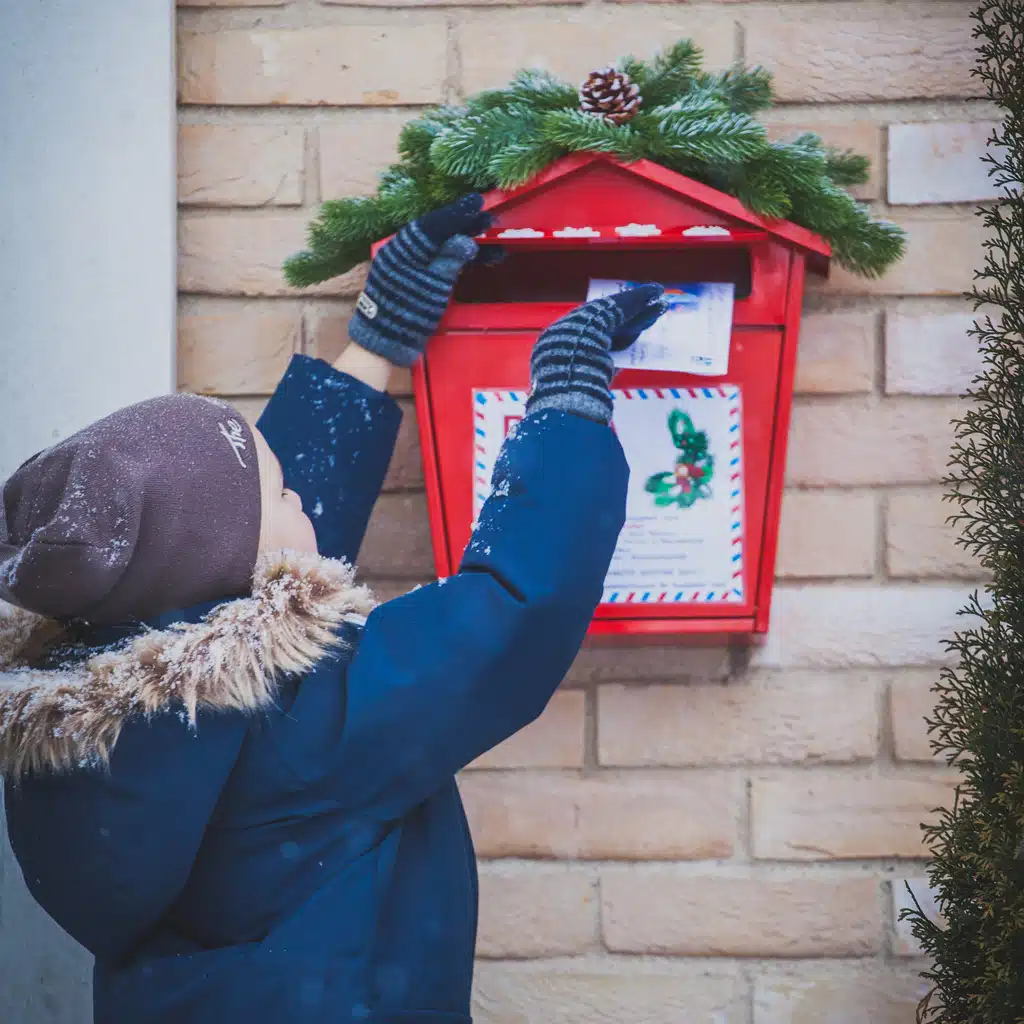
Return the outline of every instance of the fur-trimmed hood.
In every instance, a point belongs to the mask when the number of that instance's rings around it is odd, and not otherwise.
[[[279,678],[308,671],[328,650],[339,647],[338,627],[346,617],[367,615],[376,604],[370,590],[354,583],[354,571],[347,563],[315,556],[281,553],[262,557],[255,570],[252,596],[221,604],[204,621],[143,633],[123,647],[53,670],[32,669],[27,662],[60,638],[60,629],[52,621],[0,603],[0,774],[13,781],[27,774],[66,771],[83,764],[107,761],[124,723],[131,715],[150,715],[173,706],[183,710],[193,725],[199,708],[254,711],[273,701]]]

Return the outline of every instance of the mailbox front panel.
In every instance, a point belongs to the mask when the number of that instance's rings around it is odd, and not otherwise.
[[[733,331],[729,374],[723,378],[632,371],[618,374],[613,388],[641,401],[658,398],[664,408],[694,408],[712,402],[721,414],[729,404],[740,423],[742,444],[741,525],[731,534],[741,553],[738,584],[731,595],[713,591],[691,594],[659,588],[646,592],[609,590],[597,613],[592,632],[607,635],[651,635],[693,632],[753,631],[757,618],[770,472],[775,431],[783,340],[782,328],[738,328]],[[470,537],[481,486],[474,442],[480,396],[505,397],[507,408],[494,411],[500,425],[520,417],[529,379],[529,359],[536,331],[444,332],[433,339],[415,378],[436,562],[439,576],[455,572]],[[731,486],[728,459],[718,458],[716,471],[720,495]]]
[[[508,257],[498,269],[471,265],[464,270],[439,330],[413,374],[435,561],[440,576],[455,572],[470,537],[474,515],[489,488],[489,465],[507,424],[523,413],[531,348],[539,331],[585,300],[591,281],[732,282],[735,287],[729,370],[722,378],[648,372],[621,373],[616,382],[616,425],[631,465],[642,463],[643,494],[663,499],[655,508],[673,513],[671,530],[645,504],[638,514],[637,490],[631,483],[629,520],[591,631],[595,635],[652,638],[686,634],[764,633],[768,626],[805,271],[826,272],[831,249],[824,240],[796,224],[759,218],[733,197],[646,160],[622,163],[608,155],[579,153],[560,159],[516,191],[488,193],[484,205],[498,220],[477,242],[505,247]],[[684,551],[668,560],[680,573],[646,583],[662,563],[655,544],[705,544],[700,565]],[[676,510],[700,507],[684,528]],[[687,590],[681,579],[688,573],[704,582]],[[742,549],[736,566],[728,563],[733,543]],[[665,418],[649,413],[659,406],[668,410],[668,449]],[[734,453],[731,431],[735,422],[742,442]],[[484,429],[484,451],[477,451],[475,430]],[[648,428],[660,448],[644,444]],[[708,436],[708,450],[703,452],[697,434]],[[729,588],[718,584],[726,580],[742,580]]]

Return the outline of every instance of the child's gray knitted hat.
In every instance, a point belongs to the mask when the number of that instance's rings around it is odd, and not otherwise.
[[[39,614],[60,619],[78,618],[102,625],[139,620],[208,600],[247,592],[257,556],[261,515],[259,475],[253,434],[242,418],[227,404],[193,395],[172,395],[126,407],[84,429],[24,463],[3,486],[0,507],[0,598]]]

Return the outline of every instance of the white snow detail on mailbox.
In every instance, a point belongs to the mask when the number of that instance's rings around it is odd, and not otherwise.
[[[694,226],[683,231],[683,235],[693,237],[731,237],[731,231],[721,226]]]
[[[616,227],[616,233],[622,237],[652,237],[662,235],[661,229],[653,224],[647,224],[631,223],[627,225]]]
[[[544,232],[533,228],[525,227],[523,228],[512,228],[506,229],[500,232],[497,237],[500,239],[529,238],[540,238],[545,236]]]
[[[553,232],[553,236],[561,238],[588,237],[601,237],[601,232],[589,226],[579,227],[570,227],[568,226]]]

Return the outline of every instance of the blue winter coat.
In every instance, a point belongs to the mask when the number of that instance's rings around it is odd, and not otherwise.
[[[8,670],[0,678],[0,764],[21,782],[8,786],[7,815],[11,841],[32,893],[53,918],[95,955],[96,1024],[423,1022],[468,1023],[477,909],[476,860],[454,777],[461,768],[539,716],[584,639],[624,517],[627,467],[615,435],[603,426],[562,413],[527,417],[499,460],[492,494],[457,575],[378,606],[362,626],[354,613],[368,606],[343,564],[315,559],[264,567],[252,597],[221,604],[207,623],[150,636],[102,658],[39,674]],[[320,553],[332,559],[354,559],[392,454],[401,412],[392,400],[315,360],[296,356],[259,424],[316,525]],[[112,663],[128,692],[95,697]],[[140,657],[139,644],[158,645],[160,657]],[[103,744],[114,744],[107,769],[98,764]],[[209,607],[176,617],[197,624]],[[93,646],[118,638],[93,635]],[[199,703],[193,725],[186,705]]]

